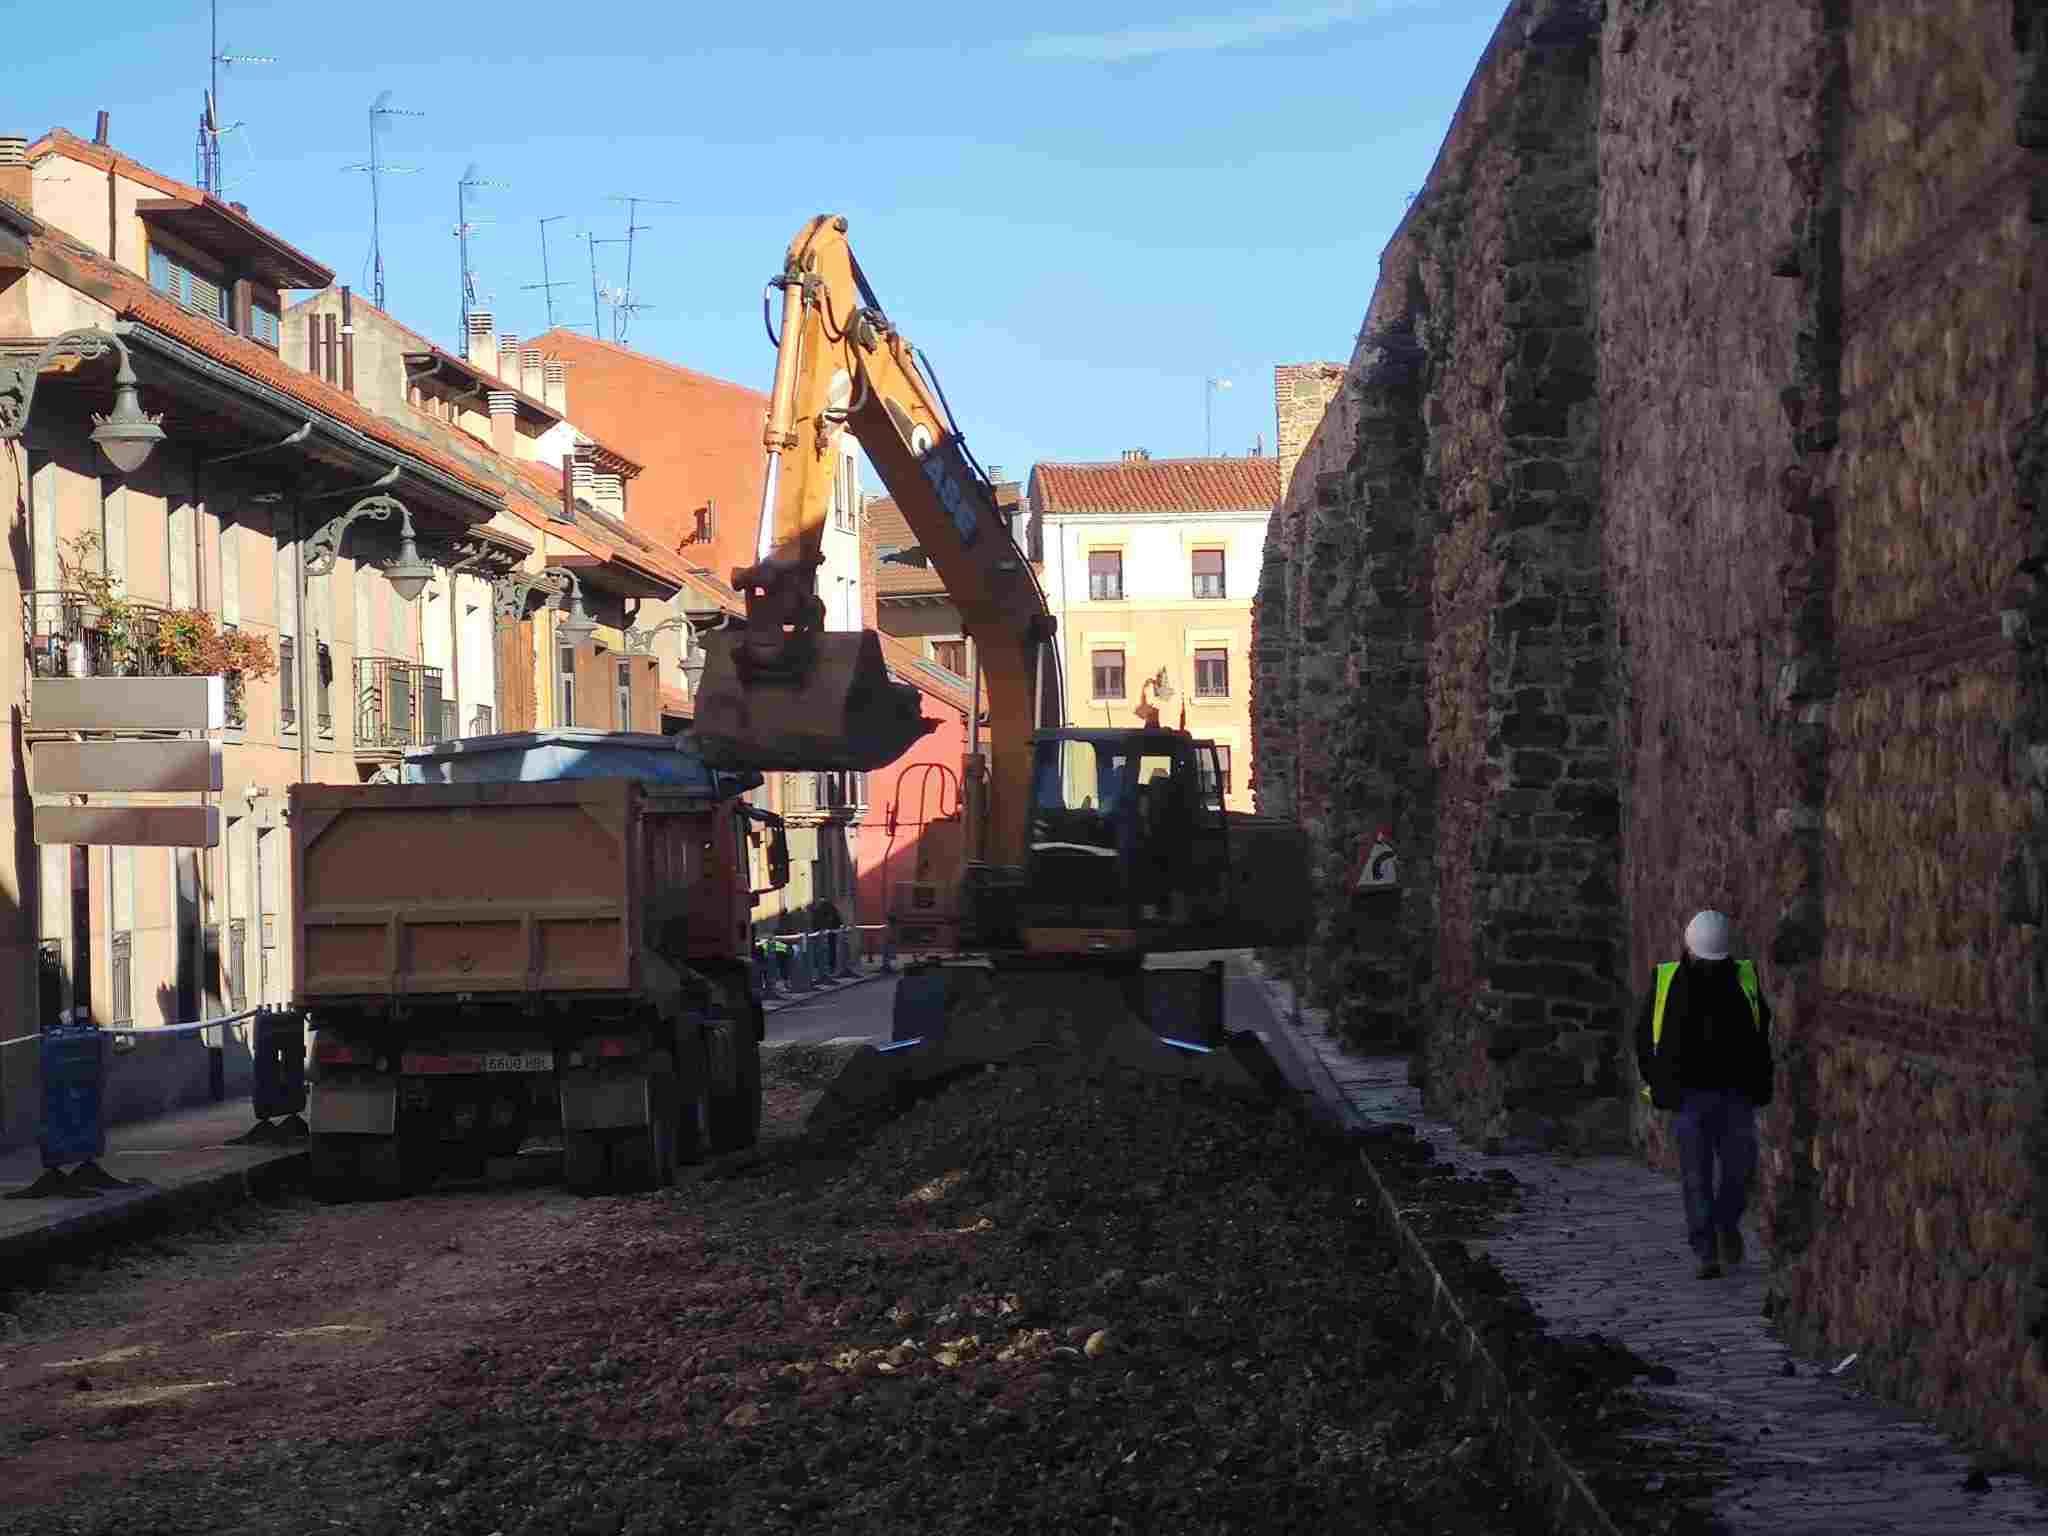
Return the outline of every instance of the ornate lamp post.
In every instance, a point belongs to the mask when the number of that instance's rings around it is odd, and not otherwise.
[[[150,416],[141,409],[131,358],[124,342],[111,332],[95,328],[81,328],[65,332],[48,343],[34,361],[26,365],[0,365],[0,439],[18,439],[25,433],[40,373],[59,356],[67,352],[91,361],[112,350],[118,359],[113,409],[109,416],[94,415],[95,426],[90,435],[113,468],[124,477],[139,470],[157,444],[165,439],[160,416]]]
[[[637,654],[652,654],[655,639],[663,633],[672,630],[680,630],[685,635],[684,652],[680,667],[693,700],[706,665],[707,655],[698,642],[696,628],[687,617],[677,614],[646,630],[632,629],[627,631],[624,638],[628,651]]]
[[[399,559],[382,568],[399,599],[409,604],[417,600],[433,578],[433,567],[420,556],[408,507],[394,497],[380,494],[363,498],[312,534],[304,545],[304,570],[308,578],[328,573],[335,564],[343,534],[359,519],[388,520],[395,511],[402,521]]]
[[[573,571],[552,567],[549,574],[558,574],[566,579],[571,599],[569,615],[556,626],[557,640],[575,650],[590,642],[598,627],[589,617],[585,608],[579,580]]]

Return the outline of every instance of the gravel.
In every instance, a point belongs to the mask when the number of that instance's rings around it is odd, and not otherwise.
[[[1417,1334],[1420,1309],[1373,1217],[1355,1148],[1310,1132],[1293,1113],[1142,1079],[1078,1083],[1024,1068],[977,1073],[889,1120],[820,1140],[795,1131],[836,1057],[796,1046],[768,1058],[770,1133],[759,1152],[723,1160],[661,1195],[576,1200],[553,1188],[443,1192],[379,1206],[293,1209],[227,1245],[203,1304],[186,1293],[72,1327],[57,1310],[17,1327],[0,1366],[0,1483],[21,1489],[0,1512],[0,1534],[123,1531],[493,1533],[724,1531],[1525,1533],[1550,1526],[1506,1475],[1484,1427],[1466,1416],[1459,1369]],[[1562,1415],[1631,1529],[1689,1529],[1693,1485],[1634,1464],[1619,1436],[1656,1423],[1629,1386],[1649,1368],[1611,1345],[1544,1341],[1499,1274],[1460,1245],[1516,1196],[1512,1183],[1458,1179],[1409,1138],[1380,1137],[1372,1155],[1494,1328],[1545,1414]]]

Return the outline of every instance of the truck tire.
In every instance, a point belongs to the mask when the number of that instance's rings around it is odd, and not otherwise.
[[[308,1155],[309,1180],[314,1197],[324,1203],[346,1203],[355,1200],[360,1194],[356,1137],[333,1133],[315,1133],[309,1138]]]
[[[651,1119],[649,1125],[616,1133],[610,1150],[614,1186],[625,1191],[659,1190],[674,1185],[680,1149],[680,1113],[676,1079],[671,1075],[662,1075],[650,1084]]]
[[[608,1167],[607,1151],[602,1133],[590,1131],[564,1131],[563,1136],[563,1163],[565,1184],[574,1194],[587,1195],[599,1192],[606,1182]]]
[[[754,1146],[758,1140],[761,1120],[761,1066],[760,1045],[751,1028],[741,1027],[735,1047],[737,1068],[735,1085],[731,1093],[714,1098],[709,1107],[710,1150],[715,1154],[745,1150]]]

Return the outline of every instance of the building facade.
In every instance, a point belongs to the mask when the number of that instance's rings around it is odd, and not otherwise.
[[[1029,503],[1042,537],[1045,586],[1062,638],[1067,724],[1126,727],[1152,722],[1186,729],[1218,744],[1226,806],[1249,811],[1251,615],[1269,517],[1279,492],[1278,462],[1267,457],[1154,460],[1143,450],[1129,450],[1115,463],[1038,463],[1031,474]]]

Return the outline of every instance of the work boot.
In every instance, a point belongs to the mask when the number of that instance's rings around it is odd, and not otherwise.
[[[1722,1263],[1730,1268],[1737,1266],[1744,1260],[1744,1243],[1739,1229],[1726,1229],[1719,1234],[1719,1252]]]

